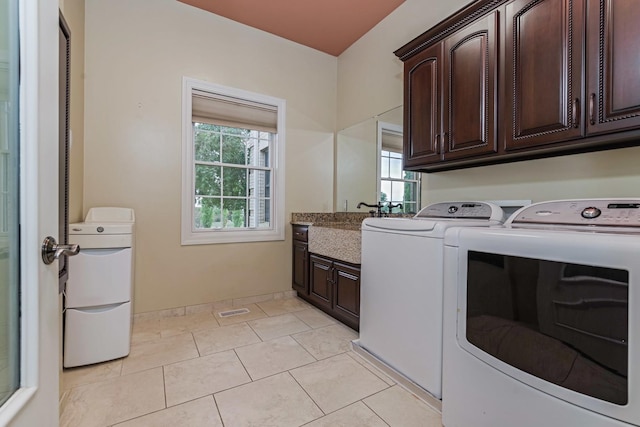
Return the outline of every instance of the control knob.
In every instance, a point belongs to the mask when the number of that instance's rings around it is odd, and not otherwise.
[[[593,219],[598,217],[601,215],[601,211],[599,208],[595,207],[588,207],[584,209],[583,210],[581,214],[582,217],[588,219]]]

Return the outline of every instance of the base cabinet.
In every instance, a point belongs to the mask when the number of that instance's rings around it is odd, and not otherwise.
[[[315,306],[328,310],[332,310],[332,296],[333,274],[333,263],[331,260],[311,254],[310,257],[310,272],[309,270],[310,283],[309,300],[313,302]]]
[[[298,242],[294,241],[293,246],[293,277],[292,286],[294,290],[306,294],[309,292],[308,281],[308,244],[303,242]]]
[[[359,330],[360,294],[360,267],[354,267],[338,262],[334,262],[334,287],[333,310],[334,316],[354,329]]]
[[[294,225],[293,228],[292,273],[292,288],[298,292],[298,293],[306,296],[309,292],[308,269],[308,261],[309,257],[308,252],[308,244],[307,240],[308,230],[308,226],[298,225]]]
[[[355,330],[359,330],[360,290],[360,266],[341,262],[330,258],[310,253],[309,263],[310,267],[309,276],[310,290],[308,296],[308,301]]]

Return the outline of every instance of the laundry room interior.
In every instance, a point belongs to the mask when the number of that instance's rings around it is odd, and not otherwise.
[[[640,7],[620,0],[396,0],[341,50],[325,51],[267,27],[270,15],[242,22],[242,6],[220,10],[205,0],[59,0],[60,13],[70,33],[68,117],[68,244],[81,234],[80,255],[68,256],[67,296],[60,296],[60,426],[156,426],[163,420],[183,426],[297,426],[346,425],[415,427],[612,426],[640,425],[639,375],[631,359],[640,349],[633,339],[635,265],[626,257],[636,249],[640,222],[640,70],[640,52],[629,47],[640,34],[631,23],[640,18]],[[585,392],[581,386],[561,385],[495,355],[487,356],[448,341],[476,318],[456,318],[457,283],[481,269],[487,280],[515,276],[508,266],[527,264],[538,278],[549,262],[598,267],[594,288],[616,281],[614,294],[587,291],[565,306],[591,300],[590,313],[607,305],[603,318],[588,318],[585,335],[603,337],[599,342],[555,335],[543,326],[543,309],[514,304],[512,311],[538,310],[536,333],[563,343],[590,364],[601,364],[615,392]],[[122,299],[90,304],[84,321],[71,317],[85,305],[68,305],[76,264],[97,253],[105,263],[94,280],[123,280],[104,255],[125,247],[130,251],[129,287]],[[590,244],[582,228],[616,238],[619,262],[589,247],[582,259],[538,229],[568,226],[566,238]],[[494,363],[498,374],[525,383],[534,409],[554,415],[546,418],[517,401],[517,419],[508,414],[509,402],[490,402]],[[496,253],[472,239],[499,239],[491,233],[506,226],[514,230],[506,248],[520,231],[554,242],[553,250],[526,251],[514,243],[512,253]],[[471,381],[484,381],[486,395],[465,414],[465,402],[452,397],[447,408],[447,374],[457,376],[450,361],[462,364]],[[303,11],[283,0],[271,13],[296,20]],[[519,394],[517,386],[502,378],[495,381],[496,396]],[[102,304],[130,304],[122,318],[107,318]],[[470,401],[476,397],[456,376],[448,389]],[[101,243],[126,222],[132,240]],[[475,264],[454,265],[451,256],[472,259],[476,251],[491,254]],[[625,350],[617,360],[599,359],[613,341]],[[257,118],[238,124],[238,98]],[[592,322],[624,323],[618,331],[594,331]],[[602,20],[620,47],[593,29]],[[120,322],[114,338],[125,350],[113,353],[111,322]],[[101,208],[125,208],[108,216],[95,218]],[[235,158],[234,145],[242,137],[245,151]],[[240,170],[242,190],[232,186],[231,179]],[[490,298],[508,298],[485,288],[479,287]],[[327,21],[317,33],[332,33],[332,23]],[[87,338],[69,345],[67,338],[81,335]],[[533,282],[519,277],[507,286]],[[542,289],[526,288],[541,300]],[[80,361],[63,361],[80,352]],[[485,310],[497,318],[501,308]],[[519,322],[509,317],[499,327]]]

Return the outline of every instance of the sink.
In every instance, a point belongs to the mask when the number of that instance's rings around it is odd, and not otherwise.
[[[313,223],[309,228],[308,240],[309,252],[354,264],[361,264],[361,238],[360,223],[352,222],[322,222],[318,223]]]

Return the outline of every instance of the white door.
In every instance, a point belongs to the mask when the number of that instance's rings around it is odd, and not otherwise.
[[[6,392],[4,402],[0,409],[0,425],[25,427],[58,425],[58,406],[60,358],[60,320],[57,261],[46,266],[41,259],[40,248],[45,237],[58,235],[58,17],[58,0],[0,0],[0,62],[0,93],[5,111],[0,139],[4,144],[0,149],[0,154],[5,155],[0,163],[0,226],[0,265],[0,282],[8,288],[7,295],[15,296],[16,303],[0,311],[0,330],[6,330],[8,335],[14,335],[15,341],[6,340],[4,347],[0,344],[0,375],[10,367],[5,383],[0,382]],[[11,289],[20,289],[20,300],[17,291],[12,293]]]

